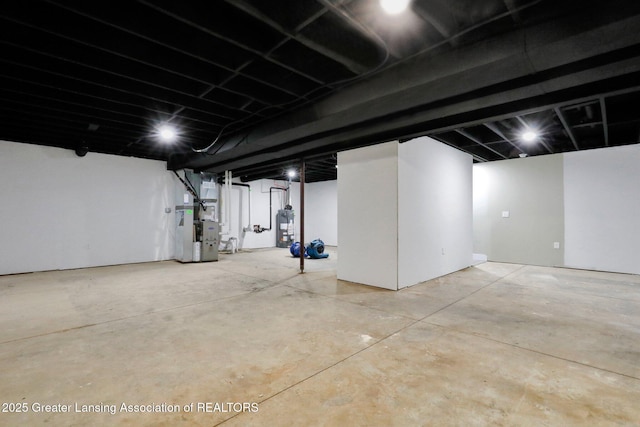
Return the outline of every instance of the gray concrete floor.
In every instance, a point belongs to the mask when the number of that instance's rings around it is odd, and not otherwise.
[[[0,401],[0,426],[194,425],[255,426],[405,426],[436,425],[575,426],[640,425],[640,276],[494,263],[485,263],[396,293],[335,280],[337,252],[329,247],[330,259],[306,261],[307,272],[301,276],[285,248],[221,256],[218,263],[188,264],[165,262],[38,273],[0,277]],[[157,412],[134,412],[149,408]]]

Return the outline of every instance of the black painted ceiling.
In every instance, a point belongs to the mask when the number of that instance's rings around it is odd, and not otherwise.
[[[0,139],[111,154],[165,160],[170,169],[189,168],[220,173],[228,169],[245,180],[282,177],[283,172],[305,159],[307,182],[336,179],[336,152],[386,141],[427,135],[471,154],[477,162],[637,143],[640,139],[640,2],[576,0],[413,0],[408,11],[395,17],[382,13],[377,0],[88,1],[84,0],[25,1],[4,2],[0,14]],[[169,122],[179,130],[178,142],[159,143],[156,133],[160,124]],[[536,143],[523,143],[519,133],[526,127],[537,128],[541,136]]]

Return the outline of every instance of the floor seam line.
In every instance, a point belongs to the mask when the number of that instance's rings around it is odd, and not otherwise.
[[[241,297],[256,293],[279,286],[285,285],[281,283],[273,283],[272,285],[253,291],[251,291],[241,294],[198,302],[190,304],[181,305],[153,311],[122,317],[115,319],[111,319],[100,322],[72,327],[63,329],[11,340],[0,342],[1,345],[52,335],[59,334],[81,329],[127,320],[140,317],[162,313],[201,305],[218,302]]]
[[[326,367],[291,385],[286,387],[263,400],[256,403],[260,404],[273,398],[312,378],[313,378],[330,369],[379,344],[394,335],[420,322],[420,320],[413,320],[412,322],[396,330],[370,345],[361,349]],[[214,426],[218,426],[240,415],[242,413],[237,413],[231,417],[216,424]]]
[[[580,365],[586,367],[613,374],[640,381],[640,378],[627,374],[614,371],[604,368],[569,359],[559,356],[521,346],[512,343],[501,341],[497,339],[481,335],[475,333],[454,328],[427,321],[421,320],[421,322],[447,330],[483,339],[500,344],[541,355],[563,361]]]
[[[311,294],[316,295],[346,303],[360,307],[362,307],[384,313],[390,315],[396,316],[408,319],[416,322],[422,320],[421,318],[416,318],[401,314],[390,312],[380,308],[374,307],[359,303],[346,300],[333,296],[311,291],[312,290],[302,289],[290,284],[285,284],[283,285],[299,291],[306,292]]]
[[[487,284],[460,298],[445,306],[423,317],[418,321],[422,321],[429,317],[434,315],[469,297],[494,284],[512,275],[519,271],[525,267],[525,265],[521,265],[518,269]]]
[[[615,297],[603,295],[588,293],[581,293],[580,296],[593,297],[597,298],[601,298],[609,300],[625,301],[629,301],[631,300],[619,297]],[[541,288],[534,286],[518,283],[510,283],[510,285],[517,286],[522,288],[531,289],[541,289]],[[576,293],[569,290],[562,289],[558,288],[554,288],[553,290],[560,293],[571,295],[575,295]],[[614,284],[610,286],[615,286]],[[634,299],[630,301],[635,301]]]

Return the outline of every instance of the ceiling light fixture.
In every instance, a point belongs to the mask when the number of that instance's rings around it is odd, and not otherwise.
[[[524,131],[521,136],[522,138],[525,142],[531,142],[537,139],[538,135],[537,133],[531,130],[526,130],[528,131]]]
[[[170,142],[174,141],[177,137],[177,133],[174,127],[166,124],[161,126],[158,130],[158,135],[161,141],[166,142]]]
[[[288,177],[290,178],[294,178],[296,175],[295,171],[292,170],[288,172]]]
[[[385,12],[392,15],[396,15],[401,13],[406,10],[409,4],[410,0],[380,0],[380,4]]]

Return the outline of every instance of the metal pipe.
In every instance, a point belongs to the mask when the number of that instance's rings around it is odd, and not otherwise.
[[[226,226],[226,232],[223,231],[223,235],[231,235],[231,181],[232,175],[230,170],[225,170],[224,181],[222,188],[222,193],[224,196],[221,202],[222,205],[221,214],[224,214],[224,221],[221,225]]]
[[[300,253],[300,273],[304,273],[304,254],[305,250],[304,241],[304,222],[305,210],[304,195],[305,173],[305,163],[304,159],[301,160],[300,177],[300,240],[301,244]]]
[[[273,187],[273,186],[269,188],[269,192],[270,210],[270,215],[269,213],[270,221],[270,225],[268,229],[270,231],[272,228],[272,190],[276,190],[285,191],[286,193],[286,189],[278,187]]]
[[[249,229],[251,228],[251,187],[249,184],[239,183],[232,182],[232,185],[245,187],[248,188],[248,224],[246,228]]]

